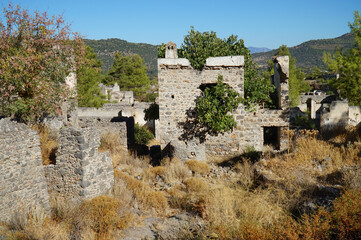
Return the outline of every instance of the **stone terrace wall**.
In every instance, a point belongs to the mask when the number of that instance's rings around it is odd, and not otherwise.
[[[106,193],[110,191],[114,183],[113,167],[111,159],[108,152],[99,153],[98,148],[100,144],[100,138],[99,131],[93,128],[75,129],[77,128],[63,128],[60,132],[60,136],[59,141],[60,145],[56,154],[56,165],[47,165],[45,168],[45,173],[48,183],[49,193],[54,194],[59,194],[68,198],[72,198],[76,199],[83,198],[91,198]]]
[[[43,208],[48,213],[50,209],[48,191],[42,163],[39,136],[37,132],[30,129],[24,124],[17,123],[6,119],[1,119],[0,122],[0,221],[9,221],[15,213],[23,213],[31,207]]]

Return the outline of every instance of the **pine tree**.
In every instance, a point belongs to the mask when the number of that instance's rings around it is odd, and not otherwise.
[[[129,55],[125,55],[120,52],[116,53],[114,58],[114,62],[111,68],[108,73],[108,77],[103,81],[107,84],[109,84],[117,82],[121,90],[132,91],[137,98],[143,97],[146,93],[150,86],[150,81],[147,75],[147,67],[144,62],[144,61],[140,56],[136,54],[131,56]]]
[[[100,93],[99,85],[101,82],[103,77],[101,71],[102,62],[96,58],[96,54],[92,48],[88,47],[86,48],[85,63],[77,72],[78,81],[77,79],[78,101],[78,107],[101,107],[104,102],[103,97]]]

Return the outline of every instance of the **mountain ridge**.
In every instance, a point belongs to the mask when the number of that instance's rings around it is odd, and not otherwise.
[[[109,70],[114,60],[113,59],[115,53],[120,51],[126,54],[137,54],[141,56],[148,67],[148,75],[153,78],[157,76],[157,45],[154,45],[146,43],[133,43],[117,38],[109,38],[100,40],[84,39],[85,43],[94,49],[97,54],[99,59],[103,60],[103,65],[102,69],[106,72]],[[310,40],[293,47],[289,47],[291,55],[296,58],[296,65],[306,72],[315,67],[322,69],[327,69],[323,61],[323,52],[327,52],[334,53],[336,48],[344,50],[350,49],[354,45],[355,41],[353,35],[349,33],[347,33],[335,38]],[[266,48],[249,47],[250,51],[253,51],[252,56],[255,63],[259,65],[261,69],[267,68],[267,61],[276,54],[277,49],[270,50]],[[254,50],[259,51],[265,50],[267,49],[270,51],[254,53]]]
[[[313,67],[317,67],[321,69],[326,69],[326,66],[323,62],[323,52],[335,53],[335,50],[338,49],[342,51],[345,51],[353,47],[355,42],[354,37],[351,33],[347,33],[335,38],[323,39],[310,40],[289,48],[291,56],[296,58],[296,66],[307,72],[311,70]],[[276,54],[277,49],[266,52],[252,54],[252,57],[256,64],[258,64],[261,69],[267,68],[267,62],[270,58]]]

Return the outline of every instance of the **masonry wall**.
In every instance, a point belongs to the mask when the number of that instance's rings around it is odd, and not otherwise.
[[[49,198],[42,162],[39,137],[37,132],[32,130],[24,124],[14,122],[7,119],[1,119],[0,122],[0,221],[9,221],[15,213],[24,213],[32,207],[41,208],[48,212],[50,211]]]
[[[98,133],[96,134],[101,137],[103,135],[107,133],[111,133],[118,134],[118,135],[120,139],[121,146],[126,149],[127,147],[127,124],[125,119],[123,122],[118,121],[114,121],[114,118],[104,117],[101,118],[97,117],[82,117],[78,119],[79,124],[79,128],[91,128]]]
[[[248,147],[254,147],[258,150],[262,150],[263,144],[263,127],[268,126],[272,126],[281,127],[282,137],[289,126],[288,73],[288,57],[280,57],[275,60],[276,73],[279,75],[275,77],[278,82],[278,89],[280,98],[279,103],[279,109],[274,110],[258,108],[255,112],[247,112],[242,104],[232,113],[238,126],[233,131],[215,136],[211,136],[207,135],[203,144],[197,136],[192,137],[192,131],[196,130],[188,114],[195,110],[196,102],[196,98],[201,95],[201,85],[216,83],[218,75],[222,75],[225,83],[230,85],[234,89],[242,96],[244,96],[244,60],[243,56],[235,56],[233,57],[220,57],[207,59],[204,69],[201,71],[194,70],[187,59],[180,59],[176,58],[166,59],[158,59],[159,104],[160,120],[158,132],[162,148],[164,148],[169,145],[173,146],[174,156],[184,160],[192,159],[203,160],[210,157],[236,155],[241,153]],[[281,150],[287,148],[287,140],[281,139]]]
[[[56,156],[56,165],[45,165],[45,173],[48,184],[49,194],[59,194],[70,199],[91,198],[106,193],[110,191],[114,183],[113,167],[111,159],[108,152],[98,153],[98,148],[100,144],[100,135],[98,130],[94,128],[88,128],[78,129],[70,127],[61,129],[59,140],[59,147]]]

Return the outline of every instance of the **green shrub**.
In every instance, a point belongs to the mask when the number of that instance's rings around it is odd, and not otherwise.
[[[151,104],[148,108],[144,110],[145,115],[144,120],[146,120],[146,121],[159,119],[159,105],[155,102]]]
[[[154,138],[154,136],[146,127],[142,126],[138,125],[140,124],[135,124],[134,127],[134,131],[135,143],[141,145],[148,144],[150,140]]]

